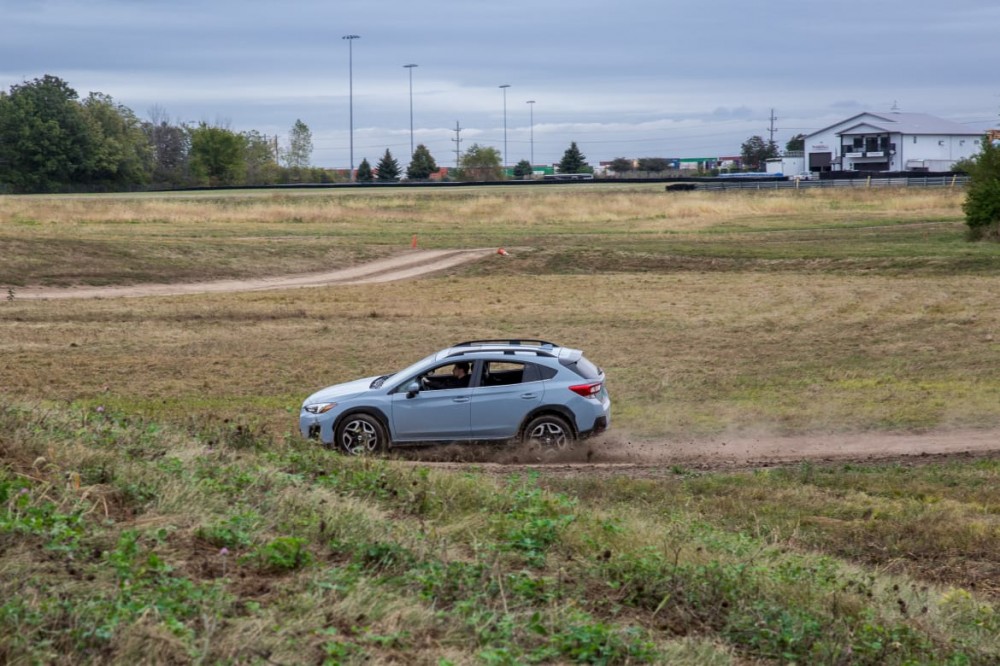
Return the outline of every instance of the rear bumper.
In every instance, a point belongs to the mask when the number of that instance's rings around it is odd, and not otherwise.
[[[609,425],[608,417],[602,416],[596,419],[592,428],[588,430],[579,432],[580,438],[583,439],[591,437],[602,433],[608,429]]]

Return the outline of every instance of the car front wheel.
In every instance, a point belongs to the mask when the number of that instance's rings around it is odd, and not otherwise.
[[[531,420],[523,431],[522,440],[526,443],[534,443],[547,450],[563,450],[571,446],[575,438],[574,432],[563,418],[555,415],[542,415]]]
[[[336,440],[342,450],[349,455],[368,455],[382,453],[388,449],[388,437],[384,427],[378,419],[367,414],[356,414],[347,416],[337,428]]]

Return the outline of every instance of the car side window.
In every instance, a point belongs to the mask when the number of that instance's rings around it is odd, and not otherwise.
[[[460,361],[439,366],[418,377],[422,390],[436,390],[462,388],[468,387],[471,379],[471,363]]]
[[[531,363],[503,361],[485,361],[483,365],[482,375],[480,381],[480,385],[485,387],[511,385],[538,381],[542,379],[539,367]]]

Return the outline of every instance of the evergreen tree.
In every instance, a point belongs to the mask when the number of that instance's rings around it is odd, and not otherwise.
[[[533,170],[532,166],[528,160],[521,160],[514,166],[513,171],[514,177],[522,179],[530,178],[533,174]]]
[[[1000,241],[1000,145],[1000,141],[995,143],[987,134],[981,141],[982,150],[970,160],[964,161],[962,167],[969,172],[970,181],[966,189],[966,198],[963,207],[971,241],[985,239]]]
[[[370,164],[366,158],[364,158],[358,167],[356,175],[356,182],[372,182],[374,179],[374,175]]]
[[[406,172],[408,180],[425,180],[438,171],[438,167],[433,157],[425,145],[419,144],[414,151]]]
[[[558,166],[559,173],[567,174],[580,173],[592,173],[593,169],[587,164],[586,159],[577,146],[576,142],[572,142],[570,147],[566,150]]]
[[[397,160],[392,155],[388,147],[376,168],[377,176],[377,180],[381,182],[392,182],[398,180],[401,170]]]

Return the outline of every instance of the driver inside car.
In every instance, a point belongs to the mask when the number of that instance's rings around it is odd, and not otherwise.
[[[426,388],[430,390],[464,388],[468,386],[470,381],[469,369],[470,371],[469,363],[463,361],[453,364],[451,375],[428,375],[424,377],[424,383]]]

